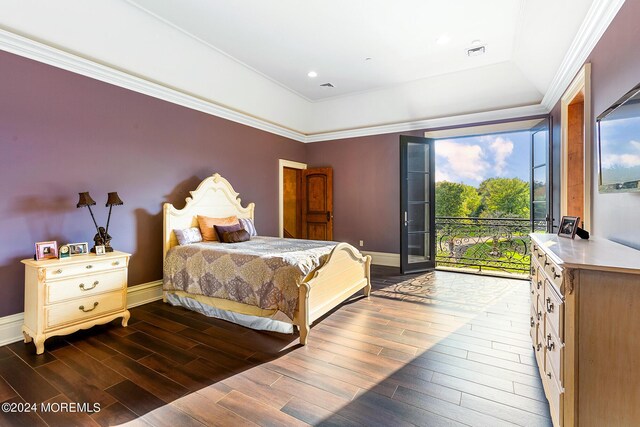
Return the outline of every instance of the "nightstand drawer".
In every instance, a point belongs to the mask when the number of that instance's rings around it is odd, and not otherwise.
[[[83,276],[97,272],[119,269],[126,267],[127,263],[126,257],[122,257],[105,259],[101,259],[95,256],[90,255],[88,256],[77,257],[85,262],[71,263],[71,261],[68,265],[46,268],[45,277],[48,280],[60,279],[78,275],[82,275]]]
[[[50,304],[75,298],[80,298],[110,291],[119,290],[123,289],[126,285],[127,281],[127,273],[125,269],[117,269],[119,270],[105,272],[101,274],[96,274],[74,277],[68,279],[49,281],[45,283],[45,304]]]
[[[79,322],[108,313],[124,310],[126,305],[126,294],[122,291],[117,291],[78,299],[45,307],[45,330],[65,325]]]

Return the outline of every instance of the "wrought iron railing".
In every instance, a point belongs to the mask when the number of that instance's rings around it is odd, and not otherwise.
[[[436,217],[436,262],[438,266],[452,267],[475,268],[479,271],[498,271],[523,274],[530,272],[529,234],[533,228],[531,219],[515,218],[472,218]],[[534,229],[542,231],[546,229],[546,222],[536,222]]]

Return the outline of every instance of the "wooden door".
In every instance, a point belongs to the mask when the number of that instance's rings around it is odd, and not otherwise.
[[[311,240],[333,240],[333,173],[332,168],[328,167],[307,169],[302,171],[303,200],[302,219],[302,237]]]

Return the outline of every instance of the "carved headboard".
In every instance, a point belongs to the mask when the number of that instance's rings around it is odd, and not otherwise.
[[[212,217],[226,217],[235,215],[239,218],[249,218],[254,221],[254,203],[249,203],[247,207],[243,207],[237,193],[228,181],[216,173],[202,181],[195,190],[190,192],[191,196],[186,198],[186,206],[182,209],[176,209],[171,203],[165,203],[163,207],[163,260],[171,247],[178,245],[173,229],[182,229],[197,226],[197,215]]]

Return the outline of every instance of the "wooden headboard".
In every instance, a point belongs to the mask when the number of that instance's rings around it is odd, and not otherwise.
[[[242,207],[240,198],[228,181],[216,173],[202,181],[195,190],[190,192],[191,196],[186,198],[186,206],[182,209],[176,209],[171,203],[165,203],[163,207],[163,260],[171,247],[178,245],[173,229],[182,229],[197,226],[197,215],[212,217],[226,217],[235,215],[239,218],[249,218],[254,221],[254,203],[249,203],[246,207]]]

